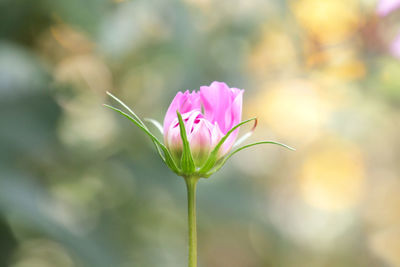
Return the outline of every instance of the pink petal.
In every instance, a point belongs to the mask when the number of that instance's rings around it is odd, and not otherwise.
[[[197,119],[202,117],[202,115],[200,111],[196,110],[193,110],[182,114],[182,119],[184,123],[187,136],[192,132],[195,123]],[[168,139],[170,135],[169,131],[173,130],[173,129],[179,132],[180,132],[179,120],[177,116],[175,116],[175,117],[171,123],[170,123],[169,127],[165,133],[164,131],[164,140],[166,145],[171,144],[169,139]]]
[[[164,142],[167,147],[171,152],[173,157],[179,162],[182,154],[183,146],[180,131],[179,121],[177,117],[171,122],[169,127],[164,134]],[[201,111],[193,110],[182,114],[182,119],[184,123],[187,137],[190,143],[190,137],[198,121],[202,116]]]
[[[229,87],[224,83],[217,82],[213,82],[210,86],[204,86],[200,87],[200,94],[203,106],[204,106],[204,114],[207,119],[212,123],[217,122],[223,132],[226,132],[225,122],[227,118],[226,117],[226,113],[229,108],[229,103],[231,99],[229,92]]]
[[[231,107],[231,117],[232,119],[230,123],[229,128],[230,129],[237,125],[237,124],[241,122],[242,108],[243,90],[240,90],[236,88],[232,88],[234,98]],[[226,142],[231,142],[233,143],[237,136],[238,132],[238,130],[234,131],[231,135]],[[229,138],[234,138],[232,139],[234,140],[230,141]]]
[[[216,146],[223,137],[224,135],[220,129],[217,123],[215,123],[212,128],[212,138],[211,142],[213,149]]]
[[[164,140],[165,144],[170,152],[171,152],[172,157],[177,161],[175,162],[180,162],[180,159],[182,154],[183,146],[180,134],[180,130],[179,126],[177,127],[172,124],[171,124],[169,129],[168,130],[166,135],[164,135]]]
[[[191,93],[187,90],[185,93],[179,92],[177,94],[170,105],[166,113],[164,120],[164,136],[169,128],[169,127],[173,120],[177,118],[176,111],[178,110],[181,114],[186,113],[192,110],[196,110],[201,111],[201,106],[199,93],[194,91]]]
[[[200,89],[200,95],[202,103],[204,107],[204,114],[207,119],[212,123],[217,122],[220,128],[224,134],[230,130],[236,123],[240,121],[241,117],[241,109],[242,103],[241,103],[243,91],[235,88],[230,88],[224,83],[215,81],[209,86],[202,86]]]
[[[186,113],[185,112],[182,116],[185,125],[185,129],[188,137],[190,135],[194,128],[196,123],[198,123],[199,118],[203,118],[203,116],[200,111],[194,110],[191,111]]]
[[[212,130],[212,138],[213,136],[212,143],[212,147],[214,148],[220,141],[223,137],[224,135],[217,124],[215,124]],[[218,152],[218,157],[220,158],[224,156],[229,152],[233,145],[233,142],[229,141],[229,137],[223,144]]]
[[[197,166],[202,165],[208,157],[212,149],[212,125],[208,121],[204,119],[200,119],[199,123],[196,124],[193,129],[188,138],[190,145],[192,155]]]
[[[399,8],[400,8],[400,0],[381,0],[378,2],[377,11],[378,15],[382,16],[386,16],[387,15],[393,11]]]

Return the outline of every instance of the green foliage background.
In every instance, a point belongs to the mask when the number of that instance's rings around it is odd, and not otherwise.
[[[400,28],[398,11],[385,18],[376,17],[374,1],[316,0],[283,1],[243,0],[239,1],[189,0],[67,0],[0,0],[0,266],[25,267],[103,266],[176,267],[186,265],[186,198],[184,181],[175,175],[162,163],[149,139],[131,123],[101,106],[109,101],[105,93],[107,89],[129,105],[142,117],[150,117],[161,121],[171,100],[178,90],[194,90],[215,80],[226,81],[231,87],[245,88],[244,119],[257,116],[260,122],[252,141],[270,139],[286,143],[298,149],[293,152],[273,146],[263,146],[235,155],[220,172],[198,184],[199,265],[209,267],[308,266],[400,266],[399,136],[400,132],[400,62],[389,53],[387,47]]]

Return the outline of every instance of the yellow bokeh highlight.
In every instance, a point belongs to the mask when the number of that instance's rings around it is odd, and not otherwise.
[[[271,29],[270,27],[266,27],[260,35],[260,39],[251,51],[248,61],[249,72],[253,75],[265,76],[267,74],[271,71],[284,68],[286,71],[292,66],[296,66],[296,50],[293,42],[288,34],[281,30],[277,29]]]
[[[362,60],[359,52],[357,48],[350,45],[340,45],[332,47],[324,48],[316,45],[311,42],[307,42],[304,47],[305,59],[305,63],[308,68],[312,68],[322,73],[326,76],[339,81],[344,81],[358,79],[365,77],[367,70],[365,64]]]
[[[386,263],[390,266],[400,266],[400,227],[397,226],[396,228],[385,230],[380,231],[372,235],[369,241],[369,245],[372,251],[380,258]]]
[[[338,211],[354,207],[360,201],[364,188],[364,167],[361,152],[352,144],[342,141],[338,141],[324,140],[322,147],[318,148],[310,153],[303,164],[299,178],[299,183],[301,195],[308,204],[317,208],[330,211]]]
[[[84,54],[80,55],[68,57],[62,60],[58,64],[55,69],[55,75],[56,81],[61,83],[72,84],[78,88],[87,89],[91,90],[94,92],[98,92],[102,93],[112,88],[112,76],[111,72],[108,67],[102,59],[98,56],[94,54]]]
[[[369,224],[375,228],[380,229],[391,228],[395,226],[400,226],[400,180],[396,174],[385,171],[376,173],[376,180],[371,182],[369,191],[364,205],[365,219]]]
[[[371,232],[369,236],[368,242],[370,250],[379,258],[390,266],[400,266],[400,184],[400,180],[397,173],[385,169],[375,173],[374,178],[370,183],[368,194],[364,206],[365,220]]]
[[[327,102],[322,97],[318,89],[316,84],[306,80],[294,80],[290,81],[284,81],[271,84],[266,84],[262,89],[261,93],[256,95],[248,106],[251,114],[256,114],[260,121],[260,127],[263,123],[276,134],[282,138],[295,140],[297,144],[306,143],[316,138],[319,134],[322,126],[327,117],[329,106]]]
[[[77,53],[84,53],[92,51],[94,45],[85,34],[65,24],[61,23],[50,27],[50,31],[51,35],[57,43],[70,52]]]
[[[291,3],[291,7],[300,25],[314,38],[318,41],[325,44],[331,44],[342,41],[347,38],[356,31],[360,24],[360,18],[359,2],[354,0],[293,0]]]
[[[332,66],[331,67],[327,69],[327,74],[341,79],[344,80],[350,80],[359,78],[364,77],[366,73],[366,69],[364,63],[359,60],[353,59],[355,60],[350,60],[341,64]]]

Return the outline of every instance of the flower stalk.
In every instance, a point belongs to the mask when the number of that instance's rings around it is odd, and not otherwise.
[[[199,177],[189,176],[191,177],[185,177],[185,180],[187,188],[188,213],[188,238],[189,244],[188,263],[188,267],[197,267],[197,235],[196,212],[196,188]]]

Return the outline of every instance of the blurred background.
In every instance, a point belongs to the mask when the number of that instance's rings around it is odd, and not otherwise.
[[[286,0],[170,0],[35,0],[0,0],[0,266],[21,267],[101,267],[105,266],[172,267],[186,266],[187,253],[186,196],[184,181],[175,175],[162,163],[148,138],[129,121],[101,106],[112,101],[104,93],[110,91],[129,105],[142,117],[150,117],[161,121],[171,100],[178,90],[196,89],[215,80],[222,81],[233,87],[244,88],[244,118],[258,116],[260,124],[250,141],[277,140],[297,148],[296,153],[276,146],[261,146],[235,155],[221,171],[207,180],[201,180],[198,189],[199,267],[249,267],[272,266],[292,267],[369,266],[400,266],[400,37],[400,5],[397,0]]]

